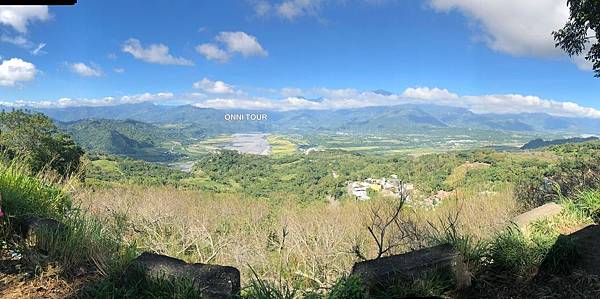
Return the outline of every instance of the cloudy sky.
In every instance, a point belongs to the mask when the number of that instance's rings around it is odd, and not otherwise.
[[[555,48],[551,33],[563,25],[569,15],[565,0],[284,0],[174,1],[165,0],[96,1],[80,0],[76,7],[26,7],[0,6],[0,104],[54,107],[150,102],[169,105],[190,104],[200,107],[227,108],[231,107],[267,110],[322,109],[394,105],[405,103],[433,103],[467,108],[477,113],[543,112],[565,116],[600,117],[600,79],[594,78],[588,63],[580,57],[570,58]]]

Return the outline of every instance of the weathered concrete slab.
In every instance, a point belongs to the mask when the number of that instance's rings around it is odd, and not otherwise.
[[[197,263],[195,264],[189,264],[181,260],[167,256],[150,253],[145,252],[135,259],[126,270],[124,278],[125,282],[129,281],[134,283],[141,277],[148,279],[165,279],[169,280],[178,279],[187,279],[191,280],[194,286],[202,296],[202,298],[236,298],[240,292],[240,274],[239,270],[233,267]]]
[[[524,227],[533,222],[547,218],[556,215],[560,214],[562,210],[562,206],[558,204],[554,203],[548,203],[546,204],[534,209],[519,215],[514,218],[512,221],[520,227]]]
[[[375,290],[388,287],[386,285],[405,281],[410,281],[421,278],[425,275],[431,273],[442,273],[449,276],[453,281],[455,289],[462,289],[471,285],[471,276],[465,263],[463,256],[450,245],[441,245],[411,252],[405,254],[392,256],[356,263],[352,270],[352,274],[360,277],[365,287],[369,290]]]
[[[573,271],[580,271],[592,275],[596,275],[600,276],[600,225],[590,225],[568,235],[560,235],[542,263],[540,271],[544,272],[563,273],[569,273]]]

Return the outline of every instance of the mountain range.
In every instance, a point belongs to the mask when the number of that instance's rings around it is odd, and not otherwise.
[[[28,109],[42,112],[59,122],[71,122],[92,119],[133,120],[153,124],[189,124],[207,133],[227,133],[257,131],[267,132],[271,131],[292,132],[323,131],[373,132],[416,131],[433,128],[460,128],[525,132],[543,132],[600,135],[600,119],[552,116],[544,113],[502,114],[477,114],[463,108],[434,105],[422,105],[414,104],[331,110],[256,111],[251,110],[199,108],[189,105],[176,106],[158,105],[150,103],[140,103],[98,107],[36,108]],[[244,114],[247,113],[268,113],[268,120],[263,122],[243,121],[225,121],[225,114]]]

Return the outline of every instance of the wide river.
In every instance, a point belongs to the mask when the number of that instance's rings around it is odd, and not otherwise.
[[[249,133],[245,134],[233,134],[231,142],[225,148],[238,151],[242,153],[245,153],[261,155],[267,155],[270,153],[271,147],[267,139],[270,134],[258,133]]]

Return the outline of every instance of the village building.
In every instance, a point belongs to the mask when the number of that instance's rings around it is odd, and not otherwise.
[[[390,179],[384,178],[379,179],[367,178],[362,181],[348,182],[348,194],[354,195],[360,200],[367,200],[371,198],[368,195],[368,190],[372,190],[375,192],[380,192],[385,195],[390,196],[395,196],[399,198],[404,198],[407,202],[411,202],[411,195],[414,189],[414,185],[409,183],[403,183],[399,180],[397,175],[392,175]]]

